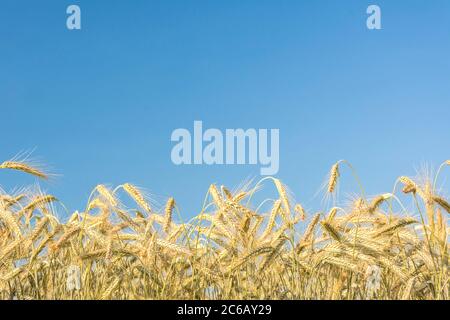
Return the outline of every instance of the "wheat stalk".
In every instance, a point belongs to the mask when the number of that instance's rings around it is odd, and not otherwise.
[[[149,213],[151,212],[151,208],[145,199],[145,198],[140,190],[136,187],[128,183],[127,183],[123,185],[123,189],[128,193],[133,200],[145,210]]]
[[[6,169],[15,170],[27,173],[43,179],[48,179],[48,174],[47,174],[39,168],[35,167],[23,162],[10,161],[6,161],[1,164],[0,165],[0,169]]]
[[[336,187],[339,177],[340,173],[339,172],[339,162],[335,164],[331,168],[329,176],[328,185],[327,189],[328,193],[332,193],[335,191]]]

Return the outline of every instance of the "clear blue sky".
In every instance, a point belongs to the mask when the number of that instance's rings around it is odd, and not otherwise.
[[[449,157],[450,75],[450,4],[449,0],[369,1],[356,0],[336,1],[255,1],[174,1],[111,1],[90,0],[78,1],[38,1],[2,0],[0,6],[0,158],[7,159],[21,151],[36,148],[34,154],[62,175],[49,183],[42,183],[43,188],[59,197],[71,210],[82,209],[91,190],[99,183],[117,184],[132,182],[161,197],[174,196],[186,217],[190,217],[199,210],[210,182],[235,186],[246,178],[259,175],[259,166],[174,166],[170,159],[172,129],[192,127],[194,120],[203,120],[205,126],[217,128],[280,128],[280,177],[292,189],[298,199],[311,208],[320,209],[313,198],[331,165],[344,157],[356,167],[369,194],[389,191],[398,175],[413,175],[417,167],[425,161],[436,166]],[[366,9],[369,4],[378,4],[382,10],[382,31],[369,31],[366,27]],[[71,4],[80,5],[82,12],[82,31],[69,31],[66,27],[66,7]],[[6,190],[34,180],[22,175],[0,172],[0,183]],[[343,172],[343,179],[351,180],[351,174]]]

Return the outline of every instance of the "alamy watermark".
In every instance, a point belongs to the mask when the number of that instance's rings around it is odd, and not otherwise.
[[[66,12],[66,13],[70,15],[68,16],[66,21],[66,25],[69,30],[80,30],[81,28],[81,10],[79,6],[77,5],[71,5],[67,7]]]
[[[76,5],[69,5],[66,10],[66,13],[70,16],[68,16],[66,21],[66,25],[69,30],[81,30],[81,10],[80,6]],[[377,5],[373,4],[368,6],[366,12],[369,16],[366,21],[366,25],[369,30],[381,30],[381,8]]]
[[[194,121],[193,132],[191,133],[188,129],[180,128],[173,131],[171,137],[171,141],[176,143],[173,147],[171,153],[171,160],[176,165],[233,165],[238,164],[261,165],[260,171],[261,175],[276,175],[279,170],[279,163],[280,159],[279,152],[279,129],[226,129],[224,133],[221,130],[212,128],[204,130],[202,121]]]
[[[77,266],[72,265],[67,268],[66,275],[66,290],[69,291],[79,291],[81,288],[81,275],[80,268]]]
[[[380,267],[376,265],[371,265],[367,267],[365,277],[366,275],[366,299],[373,299],[379,291],[381,287],[382,273],[382,271]]]
[[[368,29],[371,30],[380,30],[381,28],[381,8],[377,5],[369,5],[366,11],[369,16],[367,19],[366,24]]]

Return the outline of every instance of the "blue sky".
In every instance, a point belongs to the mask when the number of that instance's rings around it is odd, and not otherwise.
[[[235,186],[248,177],[258,177],[260,166],[174,166],[171,161],[171,132],[178,127],[192,129],[194,120],[201,120],[207,128],[280,128],[280,170],[278,175],[308,208],[320,209],[317,199],[313,198],[331,165],[339,159],[347,159],[356,167],[368,194],[390,191],[398,175],[413,175],[417,167],[426,162],[436,166],[449,157],[450,76],[450,4],[447,0],[421,1],[293,1],[174,1],[99,1],[39,1],[3,0],[0,5],[0,105],[1,109],[0,154],[2,160],[10,158],[21,151],[36,148],[34,154],[62,175],[41,186],[57,196],[72,210],[82,208],[95,184],[102,183],[114,185],[131,182],[144,187],[159,197],[174,196],[185,217],[190,217],[199,210],[210,182]],[[82,31],[69,31],[66,27],[66,7],[71,4],[80,5],[82,12]],[[370,31],[366,28],[366,9],[369,4],[378,4],[382,11],[382,30]],[[34,181],[21,175],[0,172],[0,184],[6,189]],[[351,174],[343,172],[343,179],[351,182]]]

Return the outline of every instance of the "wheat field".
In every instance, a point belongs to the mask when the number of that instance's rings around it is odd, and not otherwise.
[[[154,206],[143,190],[129,183],[112,188],[99,184],[92,192],[85,209],[73,213],[63,222],[58,219],[55,208],[64,205],[55,197],[30,187],[11,194],[0,192],[0,299],[285,299],[331,299],[335,300],[390,299],[449,299],[449,278],[448,219],[450,204],[436,187],[440,172],[450,166],[450,161],[444,162],[434,176],[419,180],[408,177],[399,177],[389,193],[367,198],[362,191],[346,208],[335,206],[343,171],[351,168],[347,161],[340,161],[331,167],[324,192],[330,206],[322,212],[307,212],[300,203],[295,202],[286,186],[277,178],[265,178],[255,184],[234,191],[211,184],[200,213],[184,224],[175,199],[171,198],[159,207]],[[0,171],[10,170],[44,179],[48,177],[47,173],[23,161],[8,161],[0,164]],[[262,188],[272,188],[275,197],[256,204],[254,195]],[[407,210],[399,197],[409,199],[415,205]]]

